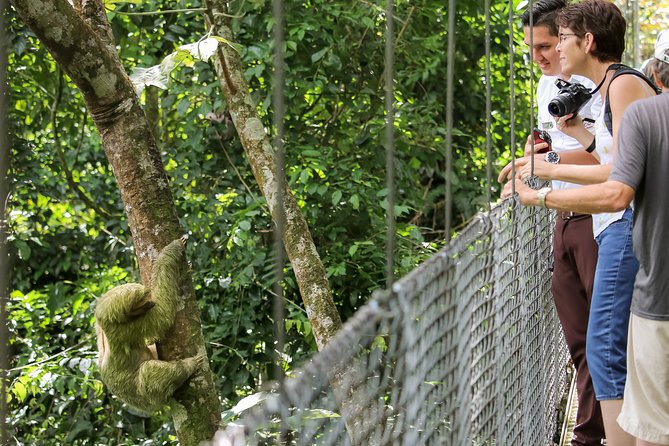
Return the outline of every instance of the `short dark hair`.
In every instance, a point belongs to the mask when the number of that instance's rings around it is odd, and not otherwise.
[[[558,36],[558,27],[556,20],[559,11],[567,6],[567,0],[539,0],[534,2],[531,9],[529,8],[524,11],[521,17],[523,27],[530,27],[530,19],[532,19],[532,27],[545,26],[549,29],[550,34],[554,36]]]
[[[602,62],[620,62],[625,48],[625,40],[626,22],[619,8],[611,2],[606,0],[584,0],[569,5],[560,11],[557,18],[557,26],[570,28],[579,38],[583,38],[587,32],[594,36],[595,48],[591,54]]]

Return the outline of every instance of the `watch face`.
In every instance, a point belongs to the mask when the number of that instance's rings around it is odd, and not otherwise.
[[[558,164],[560,160],[560,156],[557,152],[551,151],[546,154],[545,158],[546,162],[552,163],[554,164]]]

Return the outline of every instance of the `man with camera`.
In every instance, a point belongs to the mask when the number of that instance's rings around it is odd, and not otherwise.
[[[588,320],[597,256],[597,245],[593,236],[591,215],[568,212],[559,212],[556,219],[553,244],[554,265],[551,290],[570,354],[576,370],[576,379],[578,394],[578,407],[572,445],[599,445],[605,434],[599,405],[595,396],[586,359],[585,349]],[[596,164],[598,160],[583,149],[592,145],[595,136],[583,126],[574,126],[578,131],[568,136],[561,128],[567,119],[556,120],[549,111],[549,104],[561,91],[555,82],[571,82],[576,95],[581,84],[592,89],[595,85],[589,80],[580,76],[564,79],[561,73],[560,56],[556,49],[559,42],[558,29],[555,20],[559,11],[567,5],[567,0],[540,0],[533,3],[532,11],[526,10],[522,17],[525,44],[530,45],[530,30],[532,59],[543,72],[537,87],[536,98],[538,113],[535,134],[529,136],[525,148],[525,157],[516,161],[516,169],[525,165],[531,156],[556,164],[562,160],[571,163]],[[599,113],[602,100],[597,96],[580,108],[579,115],[584,123],[590,124]],[[573,184],[554,180],[552,189],[565,189],[577,187]],[[501,171],[499,181],[505,181],[511,170],[510,164]],[[556,106],[568,108],[572,97],[564,97]]]

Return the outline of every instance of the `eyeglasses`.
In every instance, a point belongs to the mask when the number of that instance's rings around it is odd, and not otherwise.
[[[573,33],[561,33],[558,35],[560,43],[563,43],[566,39],[566,37],[573,36],[578,36],[577,34]]]

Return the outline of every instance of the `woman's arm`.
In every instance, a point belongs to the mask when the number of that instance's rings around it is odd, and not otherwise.
[[[622,118],[628,106],[634,101],[652,96],[655,94],[647,83],[642,79],[634,75],[621,75],[614,79],[609,86],[609,102],[612,115],[613,137],[613,145],[612,152],[614,156],[617,152],[618,129]]]
[[[538,160],[535,160],[534,167],[534,174],[543,180],[558,180],[578,184],[595,184],[607,181],[612,168],[611,164],[599,165],[601,164],[593,165],[559,164],[553,164]],[[519,172],[521,179],[530,175],[531,167],[529,163],[521,168]]]

